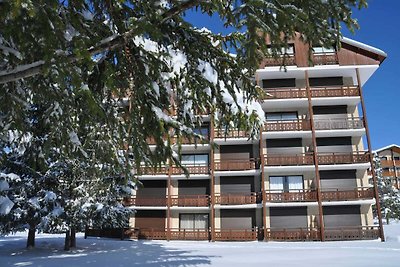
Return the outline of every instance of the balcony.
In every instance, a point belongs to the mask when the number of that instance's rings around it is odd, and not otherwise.
[[[329,241],[346,240],[369,240],[376,239],[380,238],[379,227],[375,226],[357,226],[355,227],[332,228],[325,228],[325,240]]]
[[[188,207],[208,207],[209,205],[209,196],[207,195],[171,195],[171,206]]]
[[[257,231],[256,227],[251,229],[215,229],[215,240],[218,241],[252,241],[257,239]]]
[[[209,233],[208,229],[187,229],[174,228],[170,229],[170,239],[173,240],[209,240]]]
[[[323,188],[321,193],[321,197],[322,201],[340,201],[353,200],[366,199],[370,199],[374,198],[374,192],[373,188],[369,187],[360,187],[353,190],[335,189],[331,189]]]
[[[388,160],[382,159],[380,162],[382,168],[389,167],[393,167],[394,165],[394,161],[392,160]]]
[[[124,199],[123,204],[126,206],[166,206],[168,201],[167,197],[141,197],[131,196],[133,197],[126,198]]]
[[[218,171],[238,171],[253,170],[257,168],[258,168],[258,159],[250,158],[250,159],[230,160],[215,160],[215,170]]]
[[[396,177],[394,176],[400,177],[400,170],[395,170],[397,171],[391,170],[383,170],[382,172],[382,176],[387,177]]]
[[[250,138],[249,134],[245,131],[240,130],[236,129],[232,129],[228,131],[220,130],[215,130],[214,138],[226,139],[231,138]]]
[[[356,86],[328,86],[326,87],[312,87],[311,90],[311,95],[313,98],[330,97],[349,97],[360,96],[360,91],[358,87]]]
[[[267,231],[266,239],[268,240],[279,241],[311,241],[320,240],[320,232],[318,229],[314,228],[289,228],[285,229],[285,228],[281,229],[277,228],[267,228],[266,233]]]
[[[309,120],[305,120],[299,119],[298,120],[288,121],[267,121],[265,125],[264,126],[264,131],[268,132],[281,131],[306,131],[311,129]]]
[[[296,66],[296,62],[295,57],[294,55],[289,55],[284,58],[282,57],[275,58],[273,57],[268,57],[264,59],[262,65],[264,65],[266,67],[281,66],[285,65],[286,66]]]
[[[276,154],[270,154],[264,155],[265,159],[265,165],[270,166],[296,166],[309,165],[313,165],[314,163],[313,158],[313,154],[311,153],[304,153],[300,154],[284,154],[280,155]]]
[[[166,229],[147,228],[143,228],[139,229],[140,228],[136,228],[132,231],[130,231],[130,235],[129,237],[133,239],[138,239],[157,240],[166,240],[167,238],[167,233]]]
[[[314,121],[315,129],[318,130],[334,130],[353,129],[360,129],[364,128],[364,123],[363,118],[336,118],[334,119],[315,119]]]
[[[312,57],[312,61],[314,65],[335,65],[339,64],[337,53],[314,53]]]
[[[321,165],[343,164],[351,164],[364,163],[368,163],[369,161],[369,156],[368,152],[351,152],[349,153],[318,153],[318,163]]]
[[[247,195],[245,194],[216,194],[215,197],[215,204],[228,205],[236,205],[255,204],[261,201],[260,196],[260,195],[256,193],[252,192]]]
[[[148,166],[141,166],[140,169],[142,175],[168,175],[169,173],[169,168],[171,168],[171,175],[183,175],[184,171],[181,167],[177,166],[170,166],[172,167],[164,166],[158,167],[156,168]],[[184,166],[190,174],[209,174],[209,166],[207,165],[186,165]]]
[[[272,89],[268,88],[270,89],[264,89],[264,91],[266,95],[264,99],[264,100],[275,99],[294,99],[307,98],[307,92],[305,88],[278,88]]]
[[[266,201],[269,202],[308,202],[317,201],[317,195],[316,191],[301,189],[297,190],[292,190],[289,192],[285,192],[274,190],[267,190],[266,193]]]

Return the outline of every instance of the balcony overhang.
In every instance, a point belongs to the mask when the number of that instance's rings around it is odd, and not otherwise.
[[[366,170],[371,167],[369,162],[367,163],[361,163],[343,164],[337,164],[323,165],[319,165],[319,170],[342,170],[353,169],[362,170]]]
[[[310,78],[327,77],[343,76],[344,77],[352,77],[354,84],[357,84],[357,80],[356,69],[359,69],[361,84],[362,87],[378,68],[380,65],[350,65],[346,66],[332,65],[320,65],[322,66],[306,67],[287,66],[286,69],[279,67],[268,67],[263,69],[259,69],[255,72],[259,80],[268,79],[291,79],[289,78],[304,79],[305,77],[305,71],[307,70]]]
[[[213,208],[218,209],[251,209],[262,208],[262,204],[251,204],[233,205],[223,205],[217,204],[213,206],[215,207]]]
[[[370,199],[358,200],[352,200],[334,201],[322,201],[322,206],[334,206],[341,205],[372,205],[376,203],[375,197]]]
[[[235,171],[237,170],[227,171],[216,171],[214,172],[215,176],[251,176],[260,174],[260,170],[256,169],[251,169],[253,170],[241,170]]]
[[[266,202],[265,205],[267,207],[303,207],[314,206],[318,206],[318,202],[316,201],[308,202],[284,202],[280,203],[274,202]]]

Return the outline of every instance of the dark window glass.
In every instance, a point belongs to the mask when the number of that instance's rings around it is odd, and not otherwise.
[[[283,208],[279,207],[271,207],[270,210],[270,216],[294,216],[307,215],[307,207],[287,207]]]
[[[317,143],[317,146],[329,146],[348,145],[352,145],[352,142],[351,137],[329,137],[325,138],[318,138],[316,139]]]
[[[355,179],[356,177],[356,170],[328,170],[324,171],[320,171],[320,178],[321,180],[330,179]]]
[[[334,114],[347,114],[347,106],[345,105],[339,105],[337,106],[315,106],[313,107],[313,111],[314,115]]]
[[[276,88],[288,87],[292,87],[292,88],[296,86],[296,82],[294,78],[292,79],[276,79],[262,80],[263,88],[267,89]]]
[[[349,214],[360,214],[360,206],[358,205],[344,205],[340,206],[327,206],[323,207],[323,214],[326,215],[330,215]]]
[[[266,144],[267,148],[287,147],[302,147],[302,139],[300,138],[294,138],[292,139],[268,139],[266,140]]]
[[[276,112],[272,113],[266,113],[266,117],[267,121],[290,121],[297,120],[298,118],[297,112],[284,112],[282,113]]]
[[[309,78],[309,82],[311,87],[318,86],[342,86],[343,84],[343,77],[323,77],[319,78]]]

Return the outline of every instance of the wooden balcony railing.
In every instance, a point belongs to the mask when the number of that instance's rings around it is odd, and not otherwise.
[[[312,61],[314,65],[335,65],[339,64],[337,53],[314,53],[312,57]]]
[[[302,131],[309,130],[311,129],[310,125],[310,121],[305,119],[306,120],[298,119],[300,120],[286,121],[267,121],[265,125],[264,126],[264,131],[270,132],[273,131]]]
[[[232,129],[228,131],[220,130],[215,130],[214,135],[215,138],[224,138],[222,139],[228,138],[250,138],[249,134],[245,131],[240,130],[236,129]]]
[[[156,168],[149,166],[141,166],[140,169],[141,174],[144,175],[167,175],[168,173],[168,168],[167,166],[157,167]]]
[[[317,130],[331,130],[350,129],[360,129],[364,128],[364,123],[362,118],[336,118],[334,119],[314,119],[314,123],[316,131]]]
[[[193,207],[205,207],[209,206],[209,196],[207,195],[171,195],[171,206]]]
[[[258,168],[258,159],[249,158],[251,159],[231,160],[216,160],[214,164],[215,164],[215,170],[218,171],[237,171],[252,170],[256,168]]]
[[[251,229],[215,229],[215,240],[220,241],[249,241],[256,240],[257,238],[257,231],[256,227]]]
[[[292,165],[296,166],[305,165],[313,165],[314,163],[313,158],[313,154],[311,153],[306,153],[302,154],[284,154],[280,155],[274,154],[270,154],[264,155],[265,159],[265,164],[268,166],[288,166]]]
[[[167,233],[166,229],[159,228],[135,228],[133,232],[132,230],[131,233],[130,238],[137,239],[157,240],[166,240],[167,238]]]
[[[125,198],[123,202],[125,206],[166,206],[167,204],[167,197],[143,197],[131,196],[133,197]]]
[[[171,240],[209,240],[210,235],[208,229],[187,229],[174,228],[170,229],[170,236]]]
[[[394,165],[394,164],[393,160],[385,160],[383,158],[380,162],[382,168],[387,167],[393,167]]]
[[[266,193],[266,201],[269,202],[302,202],[313,201],[317,201],[317,195],[316,191],[301,189],[297,190],[291,190],[291,192],[280,192],[276,190],[267,190]]]
[[[334,189],[322,188],[321,197],[322,201],[335,201],[348,200],[369,199],[374,198],[374,193],[373,188],[369,187],[361,187],[357,188],[353,189],[355,190]]]
[[[186,137],[182,137],[180,138],[181,144],[205,144],[209,142],[209,138],[208,136],[204,136],[204,140],[203,140],[198,137],[191,137],[193,138]],[[177,137],[173,137],[172,140],[173,143],[178,143],[178,139]]]
[[[283,99],[302,98],[307,98],[307,92],[305,88],[267,88],[269,89],[264,89],[265,95],[265,100],[272,99]]]
[[[326,87],[312,87],[311,90],[311,96],[314,97],[345,97],[356,96],[360,96],[360,91],[358,87],[356,86],[328,86]]]
[[[188,171],[191,174],[208,174],[209,172],[209,165],[200,164],[198,165],[184,165],[184,166]],[[177,166],[172,166],[171,174],[174,175],[179,175],[184,174],[184,173],[183,169]]]
[[[376,239],[380,238],[379,227],[375,226],[368,226],[350,227],[346,226],[348,227],[339,228],[341,227],[330,228],[326,227],[325,230],[325,240],[329,241],[344,240],[367,240]]]
[[[266,66],[264,67],[281,66],[285,64],[287,66],[294,66],[296,65],[295,56],[293,55],[287,55],[285,59],[282,57],[276,58],[272,57],[268,57],[263,60],[262,65]]]
[[[400,170],[395,170],[397,171],[391,170],[383,170],[382,172],[382,176],[387,177],[396,177],[394,176],[400,177]]]
[[[368,163],[369,161],[369,154],[366,152],[351,152],[349,153],[318,153],[318,163],[321,165],[342,164]]]
[[[282,241],[309,241],[320,240],[320,232],[318,229],[314,228],[267,228],[267,240]]]
[[[215,194],[215,204],[228,205],[235,205],[254,204],[260,202],[261,198],[259,194],[252,192],[253,193],[245,194]]]

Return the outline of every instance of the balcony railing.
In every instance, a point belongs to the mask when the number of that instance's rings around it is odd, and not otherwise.
[[[198,165],[184,165],[184,166],[190,174],[208,174],[209,172],[209,165],[200,164]],[[182,168],[177,166],[172,166],[171,169],[171,174],[174,175],[179,175],[184,174],[184,172]]]
[[[318,130],[332,130],[351,129],[360,129],[364,128],[364,123],[362,118],[336,118],[334,119],[315,119],[314,121],[315,129]]]
[[[168,167],[166,166],[156,167],[156,168],[149,166],[141,166],[140,169],[141,174],[144,175],[167,175],[168,173]]]
[[[382,173],[383,176],[386,177],[396,177],[394,176],[400,177],[400,170],[395,170],[397,171],[391,170],[383,170]]]
[[[137,239],[157,240],[166,240],[167,238],[167,233],[166,229],[160,228],[135,228],[134,231],[131,231],[130,238]]]
[[[228,131],[220,130],[215,130],[214,138],[222,138],[224,139],[227,138],[250,138],[249,134],[245,131],[240,130],[236,129],[232,129]]]
[[[312,57],[312,61],[314,65],[335,65],[339,64],[337,53],[314,53]]]
[[[367,187],[360,187],[353,190],[338,189],[334,189],[322,188],[321,197],[322,201],[335,201],[348,200],[369,199],[374,198],[374,193],[373,188]]]
[[[344,228],[337,227],[333,228],[327,227],[325,229],[325,240],[329,241],[344,240],[366,240],[377,239],[380,237],[379,228],[376,226],[360,226],[358,227],[342,227]]]
[[[342,164],[348,164],[365,163],[369,162],[369,154],[366,152],[352,152],[348,153],[318,153],[318,163],[321,165]]]
[[[274,190],[267,190],[266,193],[266,201],[269,202],[299,202],[316,201],[317,199],[317,195],[316,191],[301,189],[297,190],[292,190],[289,192],[285,192]]]
[[[311,129],[309,120],[305,120],[299,119],[300,120],[286,121],[267,121],[265,125],[264,126],[264,131],[270,132],[277,131],[302,131],[309,130]]]
[[[267,88],[269,89],[264,89],[265,93],[266,94],[265,99],[283,99],[302,98],[307,98],[307,92],[305,88],[277,88],[271,89],[273,88]]]
[[[143,197],[131,196],[133,197],[125,198],[123,202],[125,206],[166,206],[167,204],[167,197]]]
[[[280,155],[276,154],[268,154],[264,156],[265,158],[265,164],[268,166],[292,166],[309,165],[313,165],[314,163],[313,158],[313,154],[311,153],[305,153],[301,154],[284,154]]]
[[[285,59],[282,57],[278,58],[270,57],[265,58],[262,65],[265,65],[265,67],[277,66],[281,66],[284,64],[287,66],[294,66],[296,65],[295,56],[293,55],[287,55]]]
[[[381,167],[385,168],[383,167],[393,167],[394,165],[394,164],[393,160],[385,160],[383,159],[380,161]]]
[[[218,171],[237,171],[252,170],[256,168],[258,168],[258,159],[256,159],[250,158],[250,159],[230,160],[216,160],[215,163],[215,170]]]
[[[209,196],[207,195],[171,195],[171,206],[193,207],[205,207],[209,206]]]
[[[256,240],[257,238],[257,231],[256,227],[251,229],[215,229],[215,240],[220,241],[249,241]]]
[[[216,194],[215,197],[215,204],[228,205],[235,205],[254,204],[259,203],[261,199],[259,194],[252,192],[253,193],[245,194]]]
[[[174,228],[170,229],[170,239],[173,240],[209,240],[209,233],[208,229],[187,229]]]
[[[314,228],[267,228],[267,234],[266,239],[268,240],[281,241],[309,241],[320,240],[320,233],[318,229]]]
[[[343,97],[360,96],[360,91],[358,87],[356,86],[329,86],[325,87],[312,87],[311,90],[311,96],[314,97]]]

